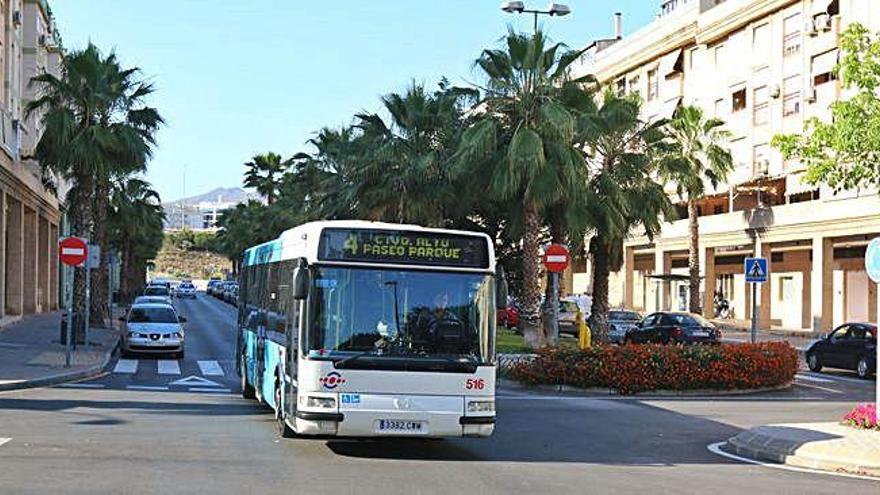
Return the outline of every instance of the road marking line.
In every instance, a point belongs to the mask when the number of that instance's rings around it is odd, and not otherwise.
[[[821,378],[809,375],[802,374],[798,373],[795,378],[799,379],[819,383],[834,383],[834,380],[827,379],[825,378]]]
[[[799,375],[805,375],[813,377],[821,376],[821,378],[837,382],[841,382],[857,384],[864,385],[870,385],[872,381],[858,378],[855,378],[840,376],[823,374],[819,375],[813,372],[804,372]]]
[[[204,392],[227,393],[231,393],[231,390],[226,388],[210,388],[194,387],[190,387],[188,390],[191,392]]]
[[[878,478],[874,477],[845,473],[818,470],[791,466],[780,464],[775,464],[747,458],[725,452],[720,447],[728,442],[718,442],[706,446],[709,451],[717,455],[742,462],[761,466],[769,468],[797,472],[849,478],[873,481],[878,481]]]
[[[198,364],[202,374],[206,376],[223,376],[224,374],[222,368],[216,360],[201,361],[201,359]]]
[[[160,391],[167,391],[169,387],[163,386],[157,386],[135,385],[128,385],[124,388],[131,390],[137,390]]]
[[[93,389],[102,388],[106,385],[102,384],[78,383],[66,383],[57,385],[57,387],[68,388],[95,388]]]
[[[138,364],[138,360],[128,359],[119,359],[113,371],[115,373],[134,374],[137,372]]]
[[[8,442],[12,440],[12,438],[0,438],[0,446],[1,446]]]
[[[174,360],[158,360],[158,374],[163,375],[180,375],[181,373],[178,361]]]
[[[804,383],[797,383],[797,386],[805,387],[824,391],[830,393],[838,394],[842,394],[845,392],[815,385],[812,385]]]
[[[185,378],[171,382],[167,385],[176,386],[191,386],[214,387],[222,387],[222,385],[218,383],[212,381],[201,377],[191,375]]]

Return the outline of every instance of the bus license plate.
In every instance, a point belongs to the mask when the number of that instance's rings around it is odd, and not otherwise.
[[[385,432],[420,433],[424,431],[424,423],[421,421],[395,420],[385,419],[380,419],[378,422],[378,431]]]

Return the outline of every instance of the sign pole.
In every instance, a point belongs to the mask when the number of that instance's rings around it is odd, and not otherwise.
[[[757,314],[758,316],[757,307],[757,283],[751,283],[752,289],[752,299],[751,332],[751,343],[756,343],[757,339]]]
[[[552,283],[553,297],[554,305],[552,309],[552,316],[554,332],[554,341],[558,344],[560,339],[559,328],[559,273],[557,272],[553,272],[551,277]]]
[[[89,340],[90,314],[91,286],[90,277],[91,267],[88,259],[85,268],[85,296],[84,321],[84,344],[86,348],[88,348]]]
[[[74,269],[69,267],[65,264],[65,271],[67,275],[65,283],[67,287],[66,298],[67,313],[66,330],[66,346],[65,367],[70,367],[71,363],[71,359],[73,326],[73,292],[74,286],[73,282],[74,274]]]

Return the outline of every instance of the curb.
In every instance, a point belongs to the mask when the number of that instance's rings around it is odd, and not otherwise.
[[[4,384],[0,384],[0,392],[26,389],[44,387],[91,378],[104,372],[109,366],[113,358],[117,354],[121,340],[121,334],[107,353],[102,363],[85,369],[73,372],[60,373],[24,381]]]
[[[795,440],[763,431],[764,427],[758,427],[743,432],[731,438],[722,446],[723,450],[746,458],[791,466],[833,472],[842,472],[859,475],[865,475],[880,478],[880,463],[876,459],[866,460],[864,453],[856,450],[845,450],[829,445],[823,439],[807,440]]]
[[[566,392],[575,394],[601,394],[611,396],[634,397],[643,396],[658,397],[717,397],[749,395],[790,389],[794,382],[773,387],[764,387],[752,389],[717,390],[710,389],[677,391],[669,390],[661,390],[647,391],[630,394],[622,394],[614,389],[604,388],[581,388],[569,385],[524,385],[516,381],[504,378],[498,378],[496,384],[507,387],[524,390],[536,390],[554,392]]]

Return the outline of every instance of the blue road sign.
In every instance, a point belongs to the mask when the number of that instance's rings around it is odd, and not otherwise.
[[[744,266],[746,279],[746,283],[766,283],[769,275],[768,262],[767,258],[746,258]]]
[[[865,260],[866,271],[870,279],[875,282],[880,282],[880,238],[874,238],[869,244],[866,251]]]

